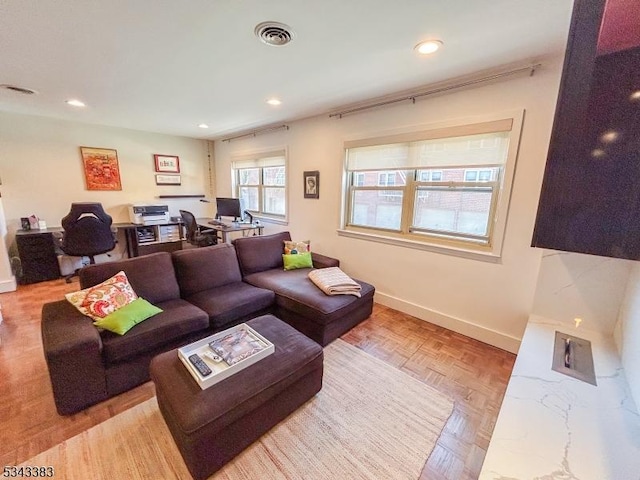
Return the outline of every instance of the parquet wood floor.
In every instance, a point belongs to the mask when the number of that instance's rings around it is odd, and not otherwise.
[[[514,355],[383,306],[376,304],[372,316],[342,337],[346,341],[398,368],[451,397],[455,403],[454,410],[423,470],[421,480],[460,479],[477,479],[515,359]],[[155,393],[153,384],[149,382],[123,394],[71,416],[61,417],[56,412],[41,344],[40,314],[43,303],[63,298],[63,294],[80,289],[77,280],[68,285],[62,279],[19,287],[17,292],[0,294],[4,322],[0,326],[0,466],[17,464],[95,425],[152,397]]]

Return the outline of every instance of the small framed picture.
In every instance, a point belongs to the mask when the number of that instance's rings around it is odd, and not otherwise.
[[[181,185],[181,176],[179,175],[169,175],[157,174],[156,177],[156,185]]]
[[[155,171],[157,172],[176,173],[180,173],[179,158],[178,156],[162,155],[158,154],[154,154],[155,166]]]
[[[304,171],[304,198],[308,198],[319,199],[319,171]]]

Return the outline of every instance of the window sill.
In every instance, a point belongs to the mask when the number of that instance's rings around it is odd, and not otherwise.
[[[288,225],[289,223],[287,219],[279,219],[272,217],[256,215],[254,213],[253,217],[254,221],[258,220],[263,223],[266,223],[280,225]]]
[[[489,251],[481,251],[459,247],[446,245],[440,245],[402,238],[398,238],[377,233],[375,234],[358,231],[342,229],[338,229],[337,232],[339,236],[347,237],[413,249],[433,252],[448,255],[482,261],[493,263],[501,263],[501,256],[497,253]]]

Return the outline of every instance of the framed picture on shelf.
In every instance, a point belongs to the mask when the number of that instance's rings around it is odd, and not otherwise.
[[[154,154],[155,166],[155,172],[176,173],[180,173],[179,158],[178,156],[162,155],[158,154]]]
[[[122,190],[117,151],[113,149],[86,147],[80,147],[84,170],[87,190],[110,190],[117,191]]]
[[[181,176],[179,175],[170,175],[156,174],[156,185],[181,185]]]
[[[304,198],[319,199],[319,171],[304,171]]]

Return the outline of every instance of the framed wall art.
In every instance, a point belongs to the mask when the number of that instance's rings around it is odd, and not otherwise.
[[[179,157],[177,156],[154,154],[155,166],[155,171],[165,173],[180,173]]]
[[[84,170],[87,190],[122,190],[117,151],[113,149],[86,147],[80,147]]]
[[[157,174],[156,177],[156,185],[181,185],[181,176],[179,175],[171,175]]]
[[[304,171],[304,198],[319,199],[319,171]]]

